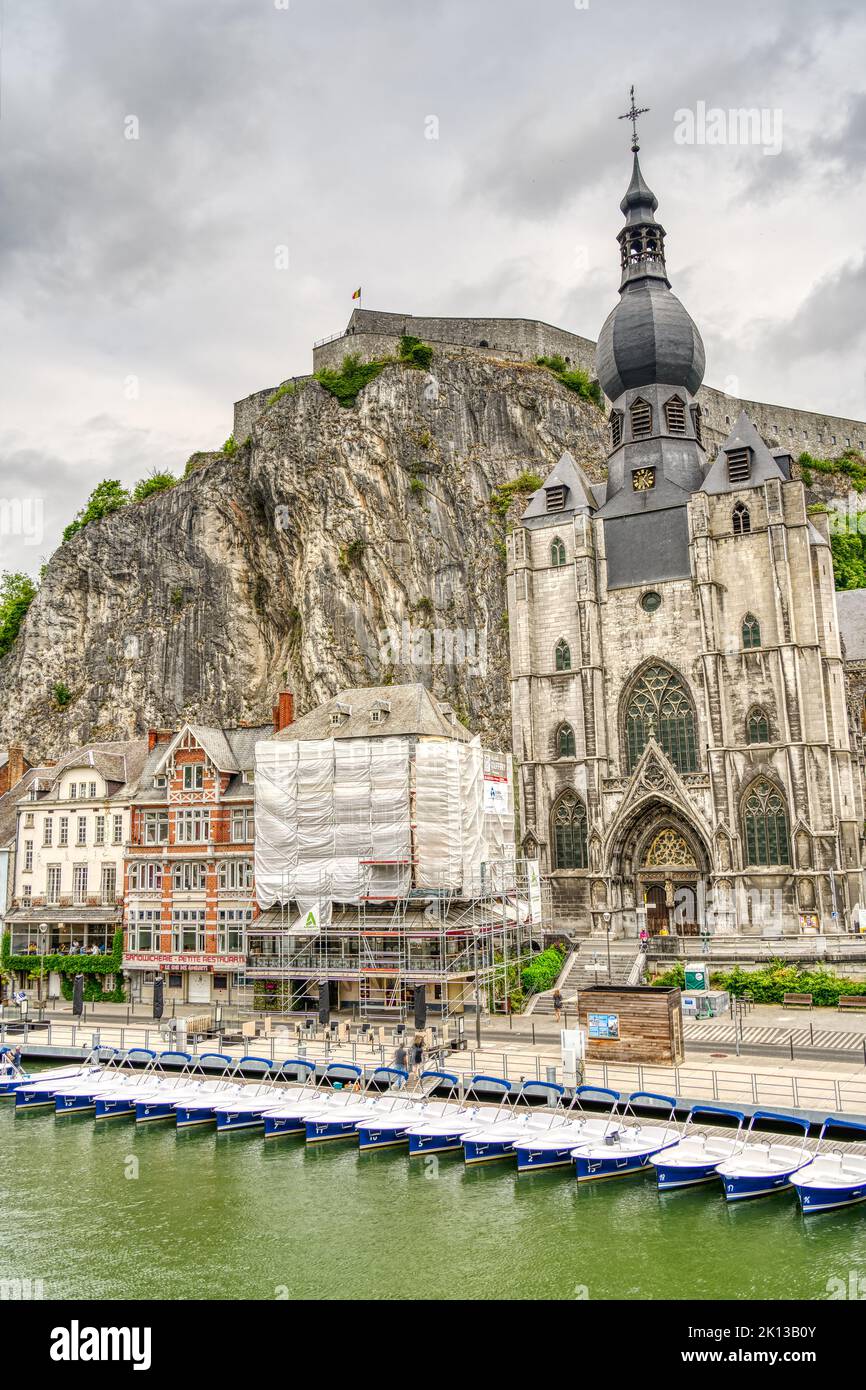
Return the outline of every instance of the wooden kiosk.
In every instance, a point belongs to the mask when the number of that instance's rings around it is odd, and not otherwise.
[[[677,1065],[684,1061],[684,1046],[680,988],[674,987],[597,985],[580,990],[578,996],[579,1027],[586,1031],[586,1058],[592,1061]]]

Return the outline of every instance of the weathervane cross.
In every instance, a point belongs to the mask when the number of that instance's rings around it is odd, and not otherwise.
[[[632,123],[632,128],[633,132],[631,149],[634,153],[638,152],[639,148],[637,132],[637,117],[648,112],[650,108],[639,108],[635,107],[634,88],[633,84],[630,89],[630,95],[631,105],[630,110],[619,117],[619,119],[630,119]]]

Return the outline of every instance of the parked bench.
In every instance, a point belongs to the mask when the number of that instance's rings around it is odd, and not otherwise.
[[[782,1000],[783,1007],[803,1007],[811,1010],[813,1003],[813,996],[809,993],[785,993]]]
[[[838,1007],[840,1010],[847,1009],[866,1009],[866,995],[859,995],[855,996],[840,996],[838,1000]]]

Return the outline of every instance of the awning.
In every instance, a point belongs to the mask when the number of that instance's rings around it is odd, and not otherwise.
[[[71,907],[43,906],[27,908],[15,908],[5,914],[4,923],[14,925],[40,925],[45,922],[49,926],[64,926],[92,925],[120,926],[122,917],[122,909],[118,907],[91,907],[87,906]]]

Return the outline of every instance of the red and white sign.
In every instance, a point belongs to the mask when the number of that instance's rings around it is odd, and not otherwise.
[[[124,953],[123,960],[124,967],[151,969],[189,970],[195,971],[210,970],[240,970],[245,964],[244,954],[236,953],[229,954],[140,952],[131,951]]]

